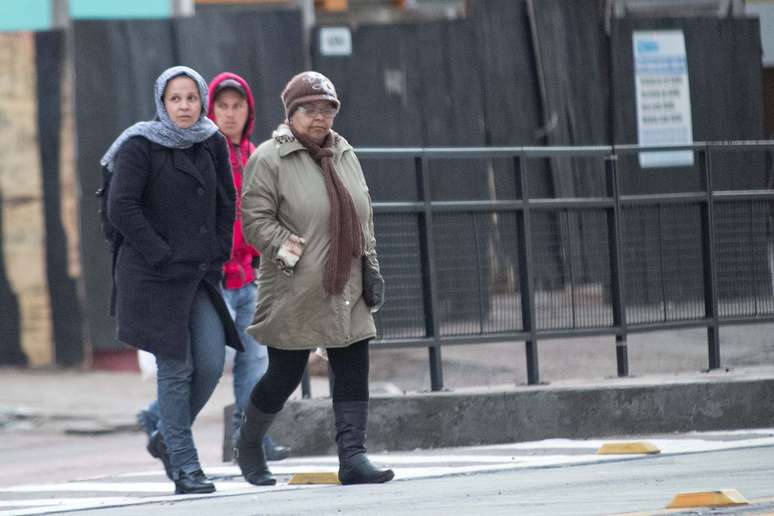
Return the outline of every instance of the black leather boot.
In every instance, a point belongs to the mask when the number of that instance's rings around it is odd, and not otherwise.
[[[168,453],[165,443],[161,434],[157,429],[150,436],[146,448],[150,455],[162,461],[167,477],[173,481],[173,477],[170,459]]]
[[[179,477],[174,480],[176,494],[196,494],[211,493],[215,491],[215,487],[213,483],[209,481],[203,471],[199,470],[191,473],[180,472]]]
[[[368,409],[368,401],[364,402],[339,402],[333,403],[333,407],[335,419],[336,437],[340,467],[339,472],[339,481],[343,484],[384,483],[395,478],[392,469],[379,470],[370,462],[366,454],[365,444]]]
[[[277,414],[266,414],[257,409],[252,403],[248,403],[241,423],[237,445],[234,450],[234,456],[246,481],[254,485],[273,485],[277,483],[268,468],[262,442],[265,434],[275,418]]]

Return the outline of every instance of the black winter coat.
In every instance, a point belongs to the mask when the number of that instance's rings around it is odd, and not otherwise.
[[[224,326],[227,344],[241,351],[242,345],[220,291],[223,264],[230,256],[235,208],[235,195],[226,141],[219,132],[207,140],[182,150],[164,147],[139,136],[132,137],[123,144],[116,156],[108,199],[108,219],[124,237],[117,259],[115,274],[117,330],[119,341],[164,357],[183,359],[190,339],[189,320],[193,299],[200,285],[206,288]]]

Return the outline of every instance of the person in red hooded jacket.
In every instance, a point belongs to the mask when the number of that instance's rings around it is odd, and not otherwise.
[[[244,168],[255,147],[250,141],[254,123],[254,98],[247,83],[241,76],[228,72],[222,72],[210,82],[208,96],[209,102],[207,115],[218,127],[228,141],[231,166],[236,194],[236,216],[233,227],[233,243],[230,259],[224,264],[223,295],[245,350],[235,354],[233,369],[233,387],[235,399],[235,408],[232,424],[233,436],[237,436],[243,412],[249,400],[252,389],[268,368],[268,355],[266,347],[258,342],[244,331],[252,323],[258,296],[255,274],[260,254],[255,248],[246,243],[242,229],[240,206]],[[266,435],[263,444],[268,460],[280,460],[289,456],[289,449],[276,444]],[[137,416],[141,424],[149,434],[155,429],[157,417],[157,406],[155,402]]]

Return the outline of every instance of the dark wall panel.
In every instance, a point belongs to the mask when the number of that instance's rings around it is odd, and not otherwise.
[[[259,13],[251,11],[234,11],[212,12],[191,18],[183,18],[175,21],[176,58],[179,63],[191,65],[209,82],[217,73],[228,71],[239,74],[247,80],[254,95],[256,106],[253,140],[256,144],[270,137],[271,133],[285,117],[280,95],[290,77],[306,68],[308,59],[302,45],[303,35],[299,13],[294,10],[266,10]]]
[[[467,20],[413,24],[359,26],[353,30],[353,54],[345,57],[322,56],[315,44],[314,66],[334,81],[342,101],[342,109],[334,127],[358,147],[371,145],[413,147],[480,146],[485,144],[483,95],[474,24]],[[495,196],[486,163],[481,160],[433,160],[428,162],[430,192],[425,192],[434,200],[467,199],[487,199]],[[455,248],[455,253],[436,252],[437,280],[441,291],[462,292],[469,281],[479,281],[460,272],[457,263],[476,263],[478,251],[487,254],[489,247],[484,244],[481,249],[457,245],[460,235],[455,231],[466,222],[463,215],[442,223],[439,217],[433,219],[434,243],[438,249]],[[412,160],[363,160],[364,169],[374,201],[404,201],[419,199],[418,179]],[[398,264],[391,261],[404,259],[391,250],[400,248],[406,236],[406,228],[391,225],[377,215],[377,227],[388,229],[378,234],[380,248],[387,251],[382,257],[393,294],[405,302],[386,305],[383,318],[411,320],[411,313],[422,300],[405,301],[416,292],[401,282],[402,278],[389,276],[391,270],[400,271]],[[480,312],[478,299],[471,296],[454,296],[448,298],[442,308],[441,318],[464,319]],[[487,276],[479,280],[488,283]],[[313,40],[317,44],[318,32]]]
[[[45,237],[45,266],[52,320],[55,362],[59,365],[68,366],[81,365],[84,356],[81,309],[75,280],[68,273],[68,248],[67,237],[62,223],[60,167],[62,90],[60,86],[65,63],[65,33],[61,31],[35,33],[38,102],[37,123],[42,178]]]
[[[634,30],[682,30],[685,38],[691,100],[693,141],[756,140],[764,137],[759,25],[757,19],[720,18],[687,18],[683,19],[618,19],[613,22],[611,40],[615,115],[614,122],[614,142],[619,143],[637,143],[636,106],[633,65],[632,34]],[[700,234],[699,218],[686,216],[683,212],[668,213],[663,209],[631,210],[624,226],[637,233],[623,236],[631,245],[644,238],[656,237],[660,246],[677,245],[682,268],[673,268],[670,260],[655,268],[647,253],[626,248],[627,302],[630,306],[658,302],[654,297],[671,295],[675,292],[696,292],[696,283],[702,279],[701,251],[685,245],[686,238],[698,239]],[[699,158],[693,167],[639,168],[636,155],[617,160],[624,194],[693,191],[701,190]],[[765,154],[760,152],[738,152],[734,153],[714,153],[711,160],[713,187],[717,189],[748,189],[765,188],[769,181]],[[730,266],[735,269],[735,285],[755,283],[755,271],[766,267],[766,253],[751,254],[747,266],[735,261]],[[736,248],[753,249],[766,230],[762,224],[758,231],[749,235],[737,235]],[[734,215],[725,211],[724,205],[716,204],[716,231],[726,230],[728,218]],[[729,267],[725,239],[718,238],[719,263],[724,269]],[[726,298],[750,295],[749,291],[725,288],[721,293]],[[657,220],[669,221],[661,228],[657,228]],[[691,297],[681,295],[679,301],[686,302]],[[661,285],[661,293],[652,285]]]
[[[144,20],[140,21],[82,21],[73,23],[74,40],[76,121],[77,129],[77,167],[82,196],[80,200],[80,251],[86,299],[85,314],[91,344],[94,349],[109,349],[119,346],[115,338],[115,325],[109,314],[109,300],[111,280],[110,253],[100,231],[97,199],[92,195],[101,185],[100,158],[121,131],[136,121],[150,119],[155,112],[153,100],[153,83],[160,72],[175,63],[172,53],[171,22],[164,20]]]
[[[411,25],[366,25],[352,29],[352,56],[322,56],[319,51],[319,29],[313,33],[312,66],[330,78],[336,86],[342,106],[334,128],[356,147],[378,146],[383,147],[400,147],[421,146],[423,140],[422,113],[418,96],[421,85],[417,64],[419,57],[416,32]],[[413,161],[409,160],[363,162],[364,170],[375,201],[409,201],[418,199]]]
[[[612,58],[614,83],[613,100],[615,108],[614,127],[614,142],[621,144],[637,143],[636,114],[632,43],[632,32],[636,30],[668,30],[680,29],[684,32],[690,87],[693,135],[694,141],[757,140],[764,136],[759,24],[757,19],[723,18],[616,19],[612,25],[611,48],[615,49]],[[624,193],[648,193],[696,190],[700,187],[698,166],[660,169],[640,169],[635,158],[620,160]],[[755,153],[713,155],[714,187],[721,189],[761,188],[767,184],[764,155]]]
[[[0,311],[2,315],[0,319],[0,365],[7,366],[26,365],[28,360],[21,346],[21,325],[18,299],[10,283],[6,270],[3,250],[2,225],[3,219],[2,198],[0,195]]]

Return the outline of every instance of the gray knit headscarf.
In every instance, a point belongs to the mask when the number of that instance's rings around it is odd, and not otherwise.
[[[154,97],[156,108],[156,118],[151,121],[138,122],[125,130],[120,135],[112,144],[100,161],[101,165],[112,171],[115,157],[122,144],[128,139],[134,136],[142,136],[162,146],[178,149],[184,149],[205,140],[218,131],[218,127],[207,117],[208,95],[207,85],[203,78],[193,69],[183,66],[176,66],[167,69],[156,79],[154,90]],[[173,123],[164,105],[163,96],[167,85],[169,81],[181,75],[191,78],[197,85],[202,106],[199,118],[195,124],[187,128],[182,128]]]

